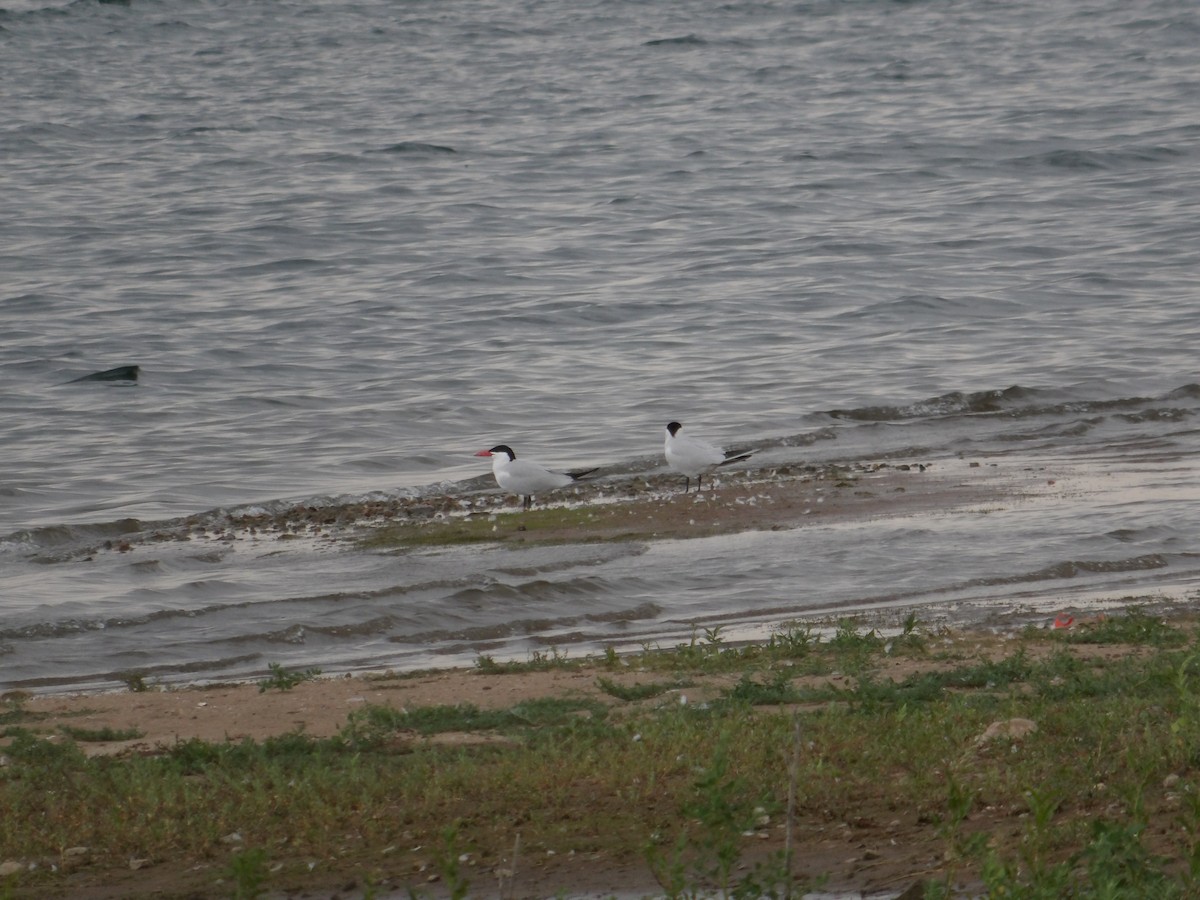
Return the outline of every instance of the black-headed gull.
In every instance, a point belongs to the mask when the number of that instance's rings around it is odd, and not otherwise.
[[[597,468],[562,473],[550,470],[538,464],[525,460],[517,460],[515,452],[509,446],[501,444],[478,452],[474,456],[492,458],[493,473],[497,482],[502,489],[518,494],[523,498],[523,509],[531,509],[534,494],[568,485],[594,472]]]
[[[701,440],[682,435],[682,424],[672,421],[666,427],[664,450],[666,460],[671,469],[685,475],[685,493],[689,490],[691,477],[696,477],[699,492],[702,486],[702,475],[723,466],[752,457],[752,451],[730,456],[720,448]]]

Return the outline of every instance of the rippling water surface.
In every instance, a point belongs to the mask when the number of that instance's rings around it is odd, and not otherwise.
[[[1191,597],[1196,546],[1198,276],[1200,19],[1185,0],[980,5],[966,2],[496,3],[0,1],[3,117],[0,130],[0,594],[0,682],[65,686],[112,682],[111,673],[138,667],[184,677],[240,676],[276,659],[339,666],[468,661],[480,652],[669,637],[707,621],[752,629],[802,611],[919,602],[1012,608],[1021,589],[1049,605],[1087,591]],[[673,418],[721,443],[758,446],[766,461],[936,460],[946,470],[976,458],[1012,474],[1047,466],[1076,486],[1005,511],[620,547],[385,556],[325,547],[170,548],[83,560],[64,551],[144,524],[224,508],[479,488],[476,450],[502,441],[554,466],[600,465],[617,474],[659,467],[661,427]],[[142,367],[137,383],[70,380],[126,363]]]

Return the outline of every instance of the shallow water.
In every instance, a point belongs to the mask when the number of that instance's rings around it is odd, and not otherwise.
[[[741,2],[702,9],[635,3],[306,4],[19,2],[0,12],[5,117],[0,132],[0,256],[0,682],[64,687],[112,683],[112,674],[137,667],[170,678],[243,676],[276,661],[338,667],[467,663],[479,655],[683,639],[696,627],[765,628],[801,611],[931,603],[981,614],[1149,591],[1185,598],[1195,591],[1197,263],[1196,17],[1183,0],[1042,4]],[[635,546],[530,551],[370,554],[334,546],[165,546],[82,561],[69,550],[118,537],[127,527],[213,511],[360,496],[476,491],[488,482],[472,452],[501,441],[553,466],[601,465],[612,479],[661,467],[661,426],[672,418],[724,445],[757,448],[754,464],[885,460],[1052,470],[1077,487],[1008,510]],[[142,367],[137,384],[63,382],[127,362]]]

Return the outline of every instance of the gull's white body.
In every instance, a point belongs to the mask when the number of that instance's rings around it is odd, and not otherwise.
[[[597,470],[593,469],[574,473],[563,473],[550,470],[536,463],[517,459],[512,449],[505,445],[499,445],[488,450],[480,451],[474,455],[491,457],[493,474],[499,486],[503,489],[522,496],[524,508],[530,508],[535,494],[566,486]]]
[[[682,434],[682,426],[676,422],[670,422],[666,428],[664,444],[664,454],[669,467],[679,473],[685,475],[685,493],[689,489],[691,478],[696,478],[699,490],[701,486],[702,476],[721,466],[749,458],[753,454],[747,453],[729,457],[724,450],[705,441]]]

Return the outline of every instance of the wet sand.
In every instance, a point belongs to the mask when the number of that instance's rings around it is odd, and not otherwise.
[[[140,544],[184,540],[240,541],[246,538],[290,540],[365,541],[377,546],[495,541],[571,543],[613,540],[679,539],[758,530],[777,530],[869,518],[910,516],[1013,501],[1021,496],[1046,491],[1046,482],[1035,466],[1016,473],[988,464],[952,459],[935,462],[867,463],[843,466],[785,465],[727,471],[698,491],[684,492],[682,477],[665,474],[605,474],[538,498],[532,511],[522,512],[519,498],[488,487],[414,497],[379,498],[217,514],[208,513],[146,526],[131,521],[127,534],[80,552],[128,552]]]

